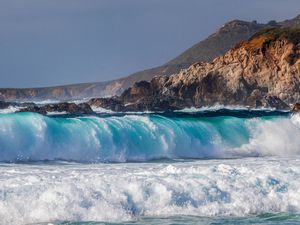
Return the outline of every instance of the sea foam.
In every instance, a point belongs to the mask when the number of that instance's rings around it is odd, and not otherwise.
[[[85,164],[43,165],[24,165],[4,164],[0,165],[0,224],[23,224],[62,221],[97,221],[120,222],[136,220],[142,217],[158,218],[172,216],[203,216],[240,217],[270,213],[279,213],[300,214],[300,159],[253,158],[251,159],[219,160],[207,160],[191,162],[166,163],[100,164],[91,165]]]

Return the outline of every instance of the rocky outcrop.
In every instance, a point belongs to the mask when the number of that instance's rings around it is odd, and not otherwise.
[[[292,109],[292,112],[296,113],[300,113],[300,103],[296,103],[296,105],[295,103]]]
[[[31,107],[35,106],[35,104],[31,102],[26,102],[22,103],[16,102],[12,102],[0,101],[0,109],[5,109],[9,107]]]
[[[300,30],[295,29],[273,28],[260,32],[247,41],[239,44],[222,56],[217,58],[210,63],[204,62],[198,62],[177,74],[169,76],[160,76],[156,77],[149,82],[145,81],[135,83],[132,87],[123,92],[120,97],[113,97],[114,101],[118,102],[118,108],[124,111],[142,111],[146,110],[155,111],[161,111],[177,109],[181,109],[185,107],[197,107],[213,105],[217,103],[227,105],[243,105],[251,107],[270,107],[280,109],[288,109],[290,104],[300,101]],[[113,108],[100,102],[108,102],[112,101],[108,99],[94,100],[94,102],[98,102],[98,106]]]
[[[8,108],[11,104],[7,102],[4,101],[0,101],[0,109],[3,109]]]
[[[71,103],[63,102],[65,103],[50,104],[39,106],[35,104],[25,107],[22,105],[25,108],[22,108],[17,112],[33,112],[42,114],[55,113],[60,113],[64,112],[70,114],[74,114],[78,115],[85,114],[90,114],[94,113],[89,104],[85,103],[75,104],[76,103]]]

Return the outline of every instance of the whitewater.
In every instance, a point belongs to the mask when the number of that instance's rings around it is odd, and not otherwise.
[[[275,110],[219,109],[195,110],[164,113],[138,113],[126,114],[110,112],[79,116],[67,115],[42,115],[34,113],[14,113],[8,112],[0,114],[0,224],[149,224],[300,224],[300,115]]]

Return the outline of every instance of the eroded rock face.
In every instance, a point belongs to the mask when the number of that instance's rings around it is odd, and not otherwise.
[[[118,102],[118,108],[124,111],[135,111],[146,110],[157,111],[169,109],[179,109],[192,106],[197,107],[213,105],[217,103],[227,105],[243,105],[253,107],[270,107],[280,109],[289,109],[288,104],[292,104],[300,101],[300,30],[275,28],[266,30],[252,37],[249,41],[241,43],[234,48],[230,50],[224,55],[215,59],[212,63],[206,63],[200,62],[193,65],[177,74],[169,76],[162,76],[156,77],[149,82],[144,81],[136,83],[119,97],[113,99]],[[105,103],[100,106],[105,107]]]

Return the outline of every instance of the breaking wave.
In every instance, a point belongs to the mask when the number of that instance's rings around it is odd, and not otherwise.
[[[28,161],[51,160],[61,160],[85,162],[112,162],[145,161],[166,158],[173,159],[184,158],[196,158],[200,159],[209,158],[232,158],[266,156],[277,156],[298,155],[300,151],[300,115],[286,116],[269,116],[240,118],[232,116],[169,116],[151,114],[139,115],[72,117],[48,117],[33,113],[19,113],[17,114],[0,114],[0,161]]]

